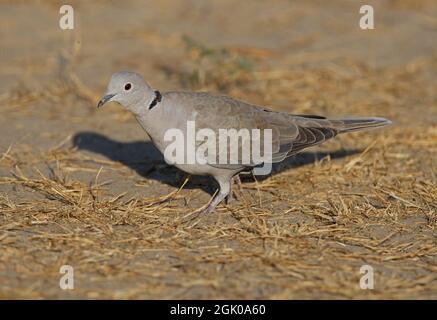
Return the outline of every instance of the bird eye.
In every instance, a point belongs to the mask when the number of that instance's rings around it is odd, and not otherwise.
[[[131,83],[126,83],[128,84],[125,84],[124,88],[126,91],[130,90],[132,86]]]

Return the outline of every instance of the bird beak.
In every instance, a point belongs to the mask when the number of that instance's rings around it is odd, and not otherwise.
[[[116,94],[108,94],[106,95],[99,101],[97,106],[98,108],[102,107],[105,103],[111,100],[115,95]]]

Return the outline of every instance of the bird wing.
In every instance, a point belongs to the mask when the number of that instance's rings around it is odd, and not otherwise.
[[[260,129],[261,134],[259,138],[261,150],[264,150],[264,129],[271,129],[272,139],[272,146],[271,155],[273,163],[279,162],[290,156],[295,154],[306,148],[319,144],[335,136],[340,131],[335,128],[335,123],[322,117],[316,116],[298,116],[274,111],[258,106],[249,104],[226,96],[213,95],[206,93],[191,94],[189,98],[183,99],[186,107],[196,114],[195,119],[196,131],[205,128],[212,129],[216,135],[216,145],[219,145],[219,129],[226,129]],[[253,161],[242,163],[242,144],[245,138],[242,138],[237,151],[239,163],[235,164],[219,164],[219,157],[223,152],[227,152],[228,157],[235,154],[229,147],[221,151],[216,150],[216,161],[207,163],[215,167],[233,169],[252,167],[262,164]],[[199,141],[196,146],[201,145],[207,141]]]

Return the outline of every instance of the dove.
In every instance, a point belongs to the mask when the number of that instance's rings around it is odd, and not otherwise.
[[[98,103],[99,108],[111,101],[119,103],[133,114],[139,124],[146,132],[157,149],[163,154],[166,161],[166,150],[172,142],[165,138],[167,130],[178,129],[185,133],[188,122],[194,122],[197,130],[208,128],[214,132],[218,132],[223,129],[250,129],[271,130],[271,163],[277,163],[310,147],[318,145],[339,134],[385,126],[392,122],[386,119],[375,117],[337,119],[328,119],[322,116],[306,115],[297,115],[272,110],[268,108],[251,104],[223,95],[201,92],[172,91],[163,93],[150,87],[139,73],[123,71],[113,74],[107,87],[107,92]],[[209,203],[196,211],[200,214],[206,214],[212,212],[222,201],[231,197],[231,186],[233,178],[237,178],[240,172],[253,170],[261,164],[256,162],[232,163],[219,163],[211,161],[190,163],[173,163],[177,168],[191,175],[205,175],[213,177],[219,186],[218,190],[212,197]]]

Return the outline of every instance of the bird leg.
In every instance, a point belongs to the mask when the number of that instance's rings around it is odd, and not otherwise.
[[[241,195],[243,191],[241,180],[239,176],[239,173],[232,178],[231,187],[231,191],[228,195],[225,200],[227,205],[234,201],[234,199],[239,199],[239,196],[233,187],[236,183],[238,190],[238,191],[240,194]]]
[[[240,177],[238,173],[235,177],[234,175],[234,182],[237,184],[238,190],[241,194],[243,191],[242,183]]]
[[[219,191],[211,200],[208,205],[204,208],[200,209],[197,213],[200,215],[205,215],[211,213],[217,206],[220,203],[226,198],[226,195],[223,194]]]
[[[208,214],[212,212],[217,206],[219,204],[230,194],[231,186],[231,179],[220,178],[216,178],[216,179],[220,186],[219,190],[212,198],[206,207],[197,210],[192,214],[201,215]]]
[[[233,195],[233,194],[232,190],[225,198],[224,200],[225,200],[226,205],[228,205],[232,203],[232,201],[233,203],[235,199]]]

